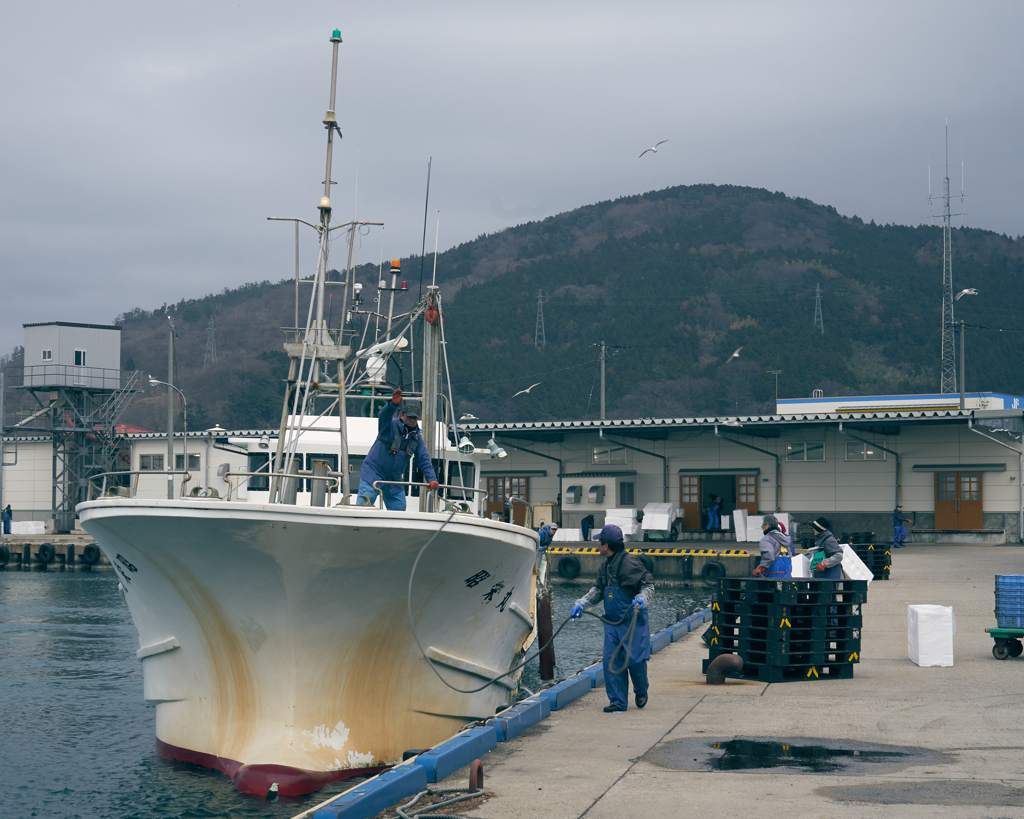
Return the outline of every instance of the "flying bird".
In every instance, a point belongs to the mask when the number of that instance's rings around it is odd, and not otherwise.
[[[521,390],[513,395],[512,397],[517,397],[518,395],[525,394],[529,393],[532,389],[543,382],[538,382],[525,389]]]
[[[643,155],[649,152],[657,152],[658,147],[669,140],[663,140],[658,142],[652,147],[647,149],[640,154],[638,158],[642,158]]]
[[[726,363],[728,363],[732,360],[738,358],[743,347],[741,346],[734,351],[729,358]]]
[[[465,421],[478,420],[476,416],[468,413],[461,415],[459,421]]]

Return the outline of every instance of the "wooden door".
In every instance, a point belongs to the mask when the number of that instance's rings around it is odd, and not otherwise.
[[[935,528],[952,530],[975,529],[983,529],[982,500],[982,478],[980,472],[935,472]]]
[[[528,501],[528,488],[529,478],[525,476],[498,476],[487,478],[487,492],[486,513],[487,517],[491,517],[492,513],[497,513],[500,519],[504,519],[507,501],[513,497],[520,498],[524,501]],[[522,526],[526,525],[527,507],[522,503],[510,503],[512,523]]]
[[[683,512],[682,527],[686,529],[699,529],[701,525],[701,478],[697,475],[680,475],[680,500],[679,505]]]
[[[758,498],[757,494],[758,486],[758,475],[736,475],[736,495],[737,501],[736,506],[747,511],[748,515],[758,515]]]

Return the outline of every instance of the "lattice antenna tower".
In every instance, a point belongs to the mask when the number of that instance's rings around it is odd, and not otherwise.
[[[951,219],[953,215],[960,216],[962,227],[964,214],[963,165],[962,162],[961,209],[957,215],[951,213],[951,198],[948,162],[948,119],[945,128],[945,174],[943,184],[942,204],[943,234],[943,261],[941,351],[940,393],[946,394],[958,392],[956,373],[954,334],[954,303],[951,254]],[[929,166],[929,197],[930,209],[934,203],[931,189]],[[932,210],[931,219],[937,218],[937,214]]]
[[[540,290],[538,294],[536,327],[535,332],[535,347],[540,348],[544,347],[546,343],[545,332],[543,308],[543,294]]]
[[[823,320],[821,306],[821,296],[820,283],[816,285],[816,295],[814,319],[814,329],[820,329],[822,336],[824,333]]]
[[[208,323],[206,349],[204,359],[204,368],[217,362],[217,355],[215,335],[214,321],[212,317]]]

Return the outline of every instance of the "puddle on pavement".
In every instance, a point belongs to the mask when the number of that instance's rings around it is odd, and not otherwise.
[[[839,775],[852,775],[866,772],[883,773],[910,765],[939,764],[952,761],[947,755],[919,748],[872,744],[849,741],[806,738],[773,739],[735,737],[730,739],[686,738],[660,743],[643,756],[643,760],[669,769],[696,771],[716,770],[737,772],[784,768],[791,772]]]

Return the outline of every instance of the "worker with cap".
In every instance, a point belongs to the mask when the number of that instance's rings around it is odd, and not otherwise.
[[[617,525],[604,525],[599,537],[599,551],[606,559],[599,569],[595,584],[571,609],[570,616],[577,620],[586,608],[600,599],[604,602],[604,629],[603,665],[605,685],[610,704],[603,709],[607,713],[627,711],[629,684],[631,678],[637,708],[643,708],[648,700],[647,661],[651,654],[651,647],[648,612],[654,589],[653,578],[638,557],[625,552],[622,530]]]
[[[826,517],[819,517],[812,522],[817,536],[815,550],[819,553],[811,560],[812,576],[816,579],[842,579],[842,567],[843,551],[830,529],[831,523]]]
[[[376,481],[404,481],[410,460],[415,459],[415,464],[428,482],[431,491],[438,489],[439,483],[418,425],[421,409],[418,401],[403,401],[402,389],[395,389],[391,400],[386,402],[378,414],[378,436],[361,466],[357,505],[372,505],[379,494],[372,484]],[[403,512],[406,508],[405,486],[390,484],[380,487],[386,509]]]
[[[907,535],[906,529],[904,527],[904,522],[915,523],[912,519],[907,518],[903,513],[902,508],[902,504],[898,503],[894,509],[893,518],[894,537],[893,544],[893,548],[902,548]]]
[[[554,534],[559,528],[558,524],[553,521],[542,526],[538,530],[538,534],[540,538],[539,551],[543,552],[553,541]]]
[[[763,517],[762,526],[763,536],[759,544],[761,559],[759,565],[752,571],[755,577],[779,578],[792,576],[791,545],[791,540],[785,532],[783,526],[773,514],[768,514]]]

